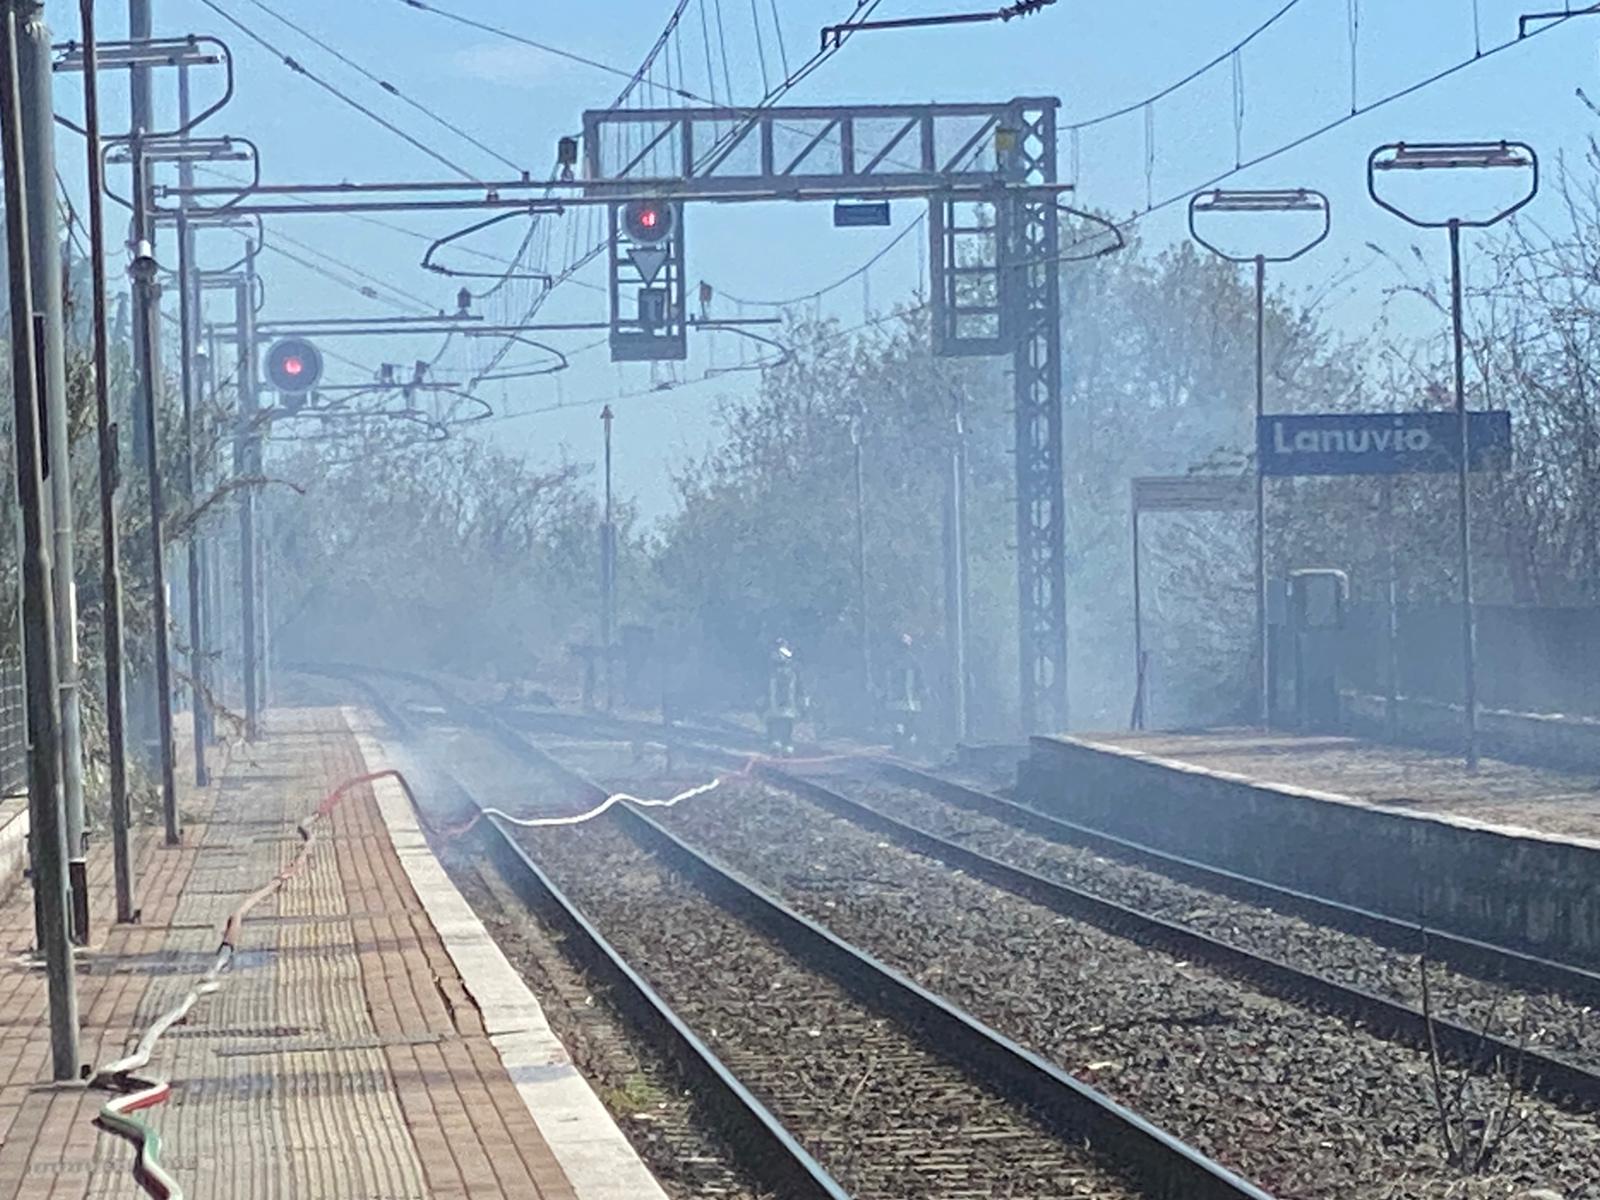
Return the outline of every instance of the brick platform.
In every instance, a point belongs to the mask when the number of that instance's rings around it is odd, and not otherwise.
[[[146,1115],[163,1138],[163,1161],[192,1197],[396,1200],[470,1196],[581,1200],[552,1151],[403,865],[371,787],[354,790],[322,827],[307,865],[281,892],[252,911],[224,984],[159,1044],[151,1068],[174,1081],[173,1097]],[[97,946],[79,967],[83,1060],[100,1064],[125,1054],[148,1023],[181,996],[208,964],[226,913],[291,860],[300,843],[293,826],[339,783],[370,770],[339,710],[274,712],[266,740],[233,753],[206,794],[185,796],[185,844],[168,851],[146,830],[136,846],[141,925],[110,925],[110,854],[103,840],[92,860]],[[0,1199],[135,1196],[131,1146],[92,1124],[105,1093],[50,1087],[43,975],[19,960],[32,941],[31,893],[17,887],[0,910]]]

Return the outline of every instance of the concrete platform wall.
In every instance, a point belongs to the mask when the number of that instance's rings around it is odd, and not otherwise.
[[[1581,770],[1600,770],[1600,720],[1559,714],[1525,713],[1494,709],[1479,710],[1480,747],[1485,754],[1511,761]],[[1407,743],[1454,751],[1462,745],[1462,707],[1425,699],[1401,696],[1398,706],[1398,734]],[[1383,697],[1357,692],[1345,692],[1342,698],[1346,726],[1351,732],[1362,736],[1383,737],[1387,734],[1386,702]]]
[[[1245,778],[1070,739],[1034,737],[1029,756],[1019,767],[1017,797],[1038,809],[1157,848],[1318,895],[1569,962],[1600,968],[1600,845],[1568,842],[1534,833],[1507,833],[1466,819],[1428,817],[1383,810],[1339,796],[1256,783]]]
[[[0,800],[0,901],[4,899],[14,888],[23,882],[27,858],[27,838],[29,823],[26,798]]]

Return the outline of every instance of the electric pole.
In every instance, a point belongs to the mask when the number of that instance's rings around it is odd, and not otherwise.
[[[605,405],[601,415],[604,431],[604,513],[601,547],[601,638],[605,664],[606,709],[610,712],[614,704],[614,650],[613,646],[616,600],[615,556],[616,544],[613,520],[612,455],[612,427],[614,416],[611,406]]]
[[[94,363],[102,552],[103,627],[106,713],[117,920],[123,924],[134,920],[126,766],[125,696],[123,658],[123,622],[116,492],[118,488],[118,432],[110,411],[105,231],[98,92],[98,62],[93,0],[80,0],[81,27],[84,46],[85,123],[87,150],[88,205],[92,267]]]
[[[150,65],[136,62],[130,69],[130,122],[128,149],[131,172],[132,223],[127,249],[136,258],[143,248],[152,255],[156,245],[155,221],[149,210],[149,193],[144,144],[154,125]],[[170,729],[160,726],[162,710],[170,710],[170,702],[162,700],[148,672],[140,672],[135,679],[138,701],[135,708],[147,762],[164,774],[163,760],[170,755]],[[129,413],[133,428],[131,441],[138,469],[152,471],[157,460],[155,447],[151,445],[146,433],[153,423],[145,411],[154,407],[160,389],[140,372],[135,354],[135,381]],[[134,44],[152,39],[151,0],[129,0],[129,40]],[[133,335],[136,344],[159,318],[149,313],[143,291],[138,285],[130,287]],[[156,630],[157,641],[165,642],[166,629]]]
[[[43,390],[47,454],[43,466],[48,484],[48,509],[53,547],[53,578],[62,771],[73,936],[81,945],[89,940],[89,905],[87,877],[81,711],[78,684],[78,652],[70,431],[66,390],[61,242],[55,193],[56,174],[51,41],[44,19],[43,0],[25,0],[16,8],[24,180],[29,218],[30,286],[34,314],[43,324],[42,353],[34,367]]]
[[[36,330],[33,313],[18,62],[18,0],[4,0],[0,12],[0,166],[3,176],[9,275],[16,481],[22,528],[22,575],[24,650],[29,740],[30,829],[39,947],[46,959],[53,1076],[58,1081],[75,1080],[79,1075],[78,1024],[73,952],[69,939],[66,834],[61,787],[55,624],[50,549],[45,527],[38,366],[42,329]]]
[[[160,768],[166,845],[175,847],[181,839],[178,822],[171,712],[171,680],[168,629],[169,616],[164,557],[164,500],[160,464],[156,395],[159,376],[159,335],[154,315],[159,309],[160,286],[156,278],[157,265],[148,242],[140,241],[131,269],[137,311],[143,318],[135,327],[135,355],[145,402],[142,415],[149,458],[146,474],[149,510],[152,581],[152,617]]]
[[[859,649],[864,703],[870,711],[873,689],[869,616],[866,580],[866,523],[863,445],[865,412],[859,409],[852,417],[849,428],[853,451],[855,518],[855,564]]]
[[[960,742],[969,738],[969,716],[966,650],[967,622],[967,565],[964,502],[966,465],[964,416],[962,398],[958,393],[954,400],[949,468],[945,507],[945,593],[944,610],[950,679],[949,684],[950,722],[955,741]]]
[[[235,443],[235,474],[244,481],[239,493],[239,540],[241,671],[243,682],[247,740],[254,740],[259,734],[261,703],[259,688],[258,647],[256,521],[255,485],[260,470],[258,418],[257,369],[254,327],[254,247],[247,252],[246,270],[235,286],[237,354],[237,429]]]
[[[184,488],[191,515],[186,537],[186,576],[193,767],[196,787],[204,787],[208,782],[205,728],[206,664],[201,605],[201,535],[194,514],[196,503],[195,367],[197,303],[195,269],[195,236],[185,211],[181,208],[177,220],[179,264],[180,350],[180,388],[182,397]],[[191,112],[189,67],[179,66],[179,120],[183,141],[187,141]],[[179,164],[180,184],[185,187],[193,186],[193,166],[186,157]]]

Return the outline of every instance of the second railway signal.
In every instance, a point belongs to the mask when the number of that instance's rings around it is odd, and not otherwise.
[[[274,344],[266,354],[265,371],[268,382],[280,395],[301,397],[314,389],[320,381],[323,367],[322,355],[314,344],[302,338],[286,338]]]

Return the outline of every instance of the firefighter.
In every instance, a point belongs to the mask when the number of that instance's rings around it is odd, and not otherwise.
[[[779,639],[773,651],[770,661],[765,715],[768,743],[775,754],[792,754],[794,729],[801,713],[803,698],[793,653],[786,641]]]
[[[893,722],[894,744],[897,751],[905,751],[917,744],[921,713],[923,708],[923,679],[912,636],[908,633],[901,636],[891,663],[886,698]]]

